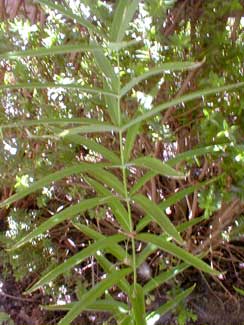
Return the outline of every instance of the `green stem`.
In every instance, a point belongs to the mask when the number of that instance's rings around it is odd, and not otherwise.
[[[130,200],[128,191],[128,187],[126,173],[126,167],[124,153],[123,138],[122,131],[120,131],[119,134],[120,154],[122,173],[124,190],[124,194],[126,202],[129,221],[129,223],[130,233],[133,234],[134,229],[131,211]],[[136,262],[136,253],[135,240],[132,234],[131,238],[132,254],[132,265],[133,271],[134,287],[137,283]],[[120,97],[118,96],[117,102],[117,107],[118,121],[120,127],[121,125],[121,114]],[[120,70],[118,73],[118,77],[119,81],[118,84],[119,85],[118,90],[118,94],[119,96],[120,92]],[[117,51],[117,59],[118,69],[120,68],[119,55]]]

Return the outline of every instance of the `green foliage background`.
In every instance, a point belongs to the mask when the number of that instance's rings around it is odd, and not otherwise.
[[[21,280],[28,274],[32,274],[36,283],[25,290],[29,293],[41,288],[52,297],[53,305],[45,307],[51,310],[67,310],[66,316],[59,321],[60,325],[71,323],[83,310],[108,310],[118,324],[151,324],[153,317],[163,315],[190,294],[194,287],[178,293],[166,303],[152,312],[148,311],[146,302],[150,292],[190,266],[214,275],[225,270],[212,268],[201,257],[208,256],[210,244],[217,247],[222,239],[242,237],[243,189],[243,52],[242,19],[235,31],[235,12],[243,9],[239,1],[205,1],[200,14],[186,6],[186,15],[171,28],[169,17],[177,8],[177,3],[164,1],[121,0],[116,2],[104,1],[59,1],[37,0],[38,8],[46,14],[44,25],[18,17],[11,21],[2,22],[0,26],[1,40],[1,108],[0,113],[1,145],[0,167],[2,182],[1,192],[2,262],[7,273],[10,264],[17,280]],[[158,269],[151,265],[154,277],[140,280],[141,265],[150,265],[157,253]],[[66,295],[76,296],[76,300],[61,307],[57,303],[62,287]],[[203,239],[194,235],[203,223],[209,230]],[[84,276],[82,270],[91,265],[90,275]],[[118,299],[122,291],[126,299]],[[228,205],[233,208],[225,214]]]

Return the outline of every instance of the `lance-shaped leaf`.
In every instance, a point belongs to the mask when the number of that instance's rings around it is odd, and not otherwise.
[[[161,175],[173,178],[185,178],[185,175],[182,173],[174,169],[169,165],[167,163],[163,163],[161,160],[151,157],[141,157],[131,162],[132,164],[140,167],[144,167],[150,169],[154,172],[156,172]]]
[[[199,258],[191,254],[185,250],[170,242],[160,236],[156,236],[151,234],[145,233],[141,233],[136,236],[136,239],[139,240],[157,245],[158,247],[159,248],[177,257],[187,263],[204,272],[214,275],[219,275],[221,274],[217,271],[213,269]]]
[[[39,57],[53,55],[60,55],[68,53],[93,51],[99,48],[94,45],[92,45],[85,43],[81,43],[79,44],[73,44],[67,45],[53,46],[49,48],[41,47],[33,49],[30,49],[22,51],[16,51],[12,52],[0,53],[0,58],[3,59],[14,59],[28,57]]]
[[[101,32],[96,26],[92,24],[87,20],[81,16],[79,15],[74,14],[72,10],[64,7],[64,6],[57,4],[53,1],[47,0],[35,0],[41,4],[48,6],[51,9],[55,10],[59,12],[65,16],[74,20],[75,21],[88,29],[88,31],[95,33],[100,36],[104,37],[104,33]]]
[[[100,299],[87,306],[86,310],[89,311],[98,311],[102,312],[106,311],[110,312],[113,314],[119,313],[118,312],[126,314],[128,311],[128,307],[125,303],[117,301],[113,299],[109,298],[110,299]],[[63,305],[42,305],[41,308],[42,308],[49,311],[68,311],[72,309],[75,305],[79,304],[79,302],[74,302]]]
[[[123,39],[126,31],[138,7],[139,1],[140,0],[119,0],[115,11],[113,20],[111,28],[111,41],[114,42],[121,42]]]
[[[126,140],[124,148],[124,158],[125,162],[128,162],[130,158],[136,138],[136,137],[138,134],[139,129],[140,125],[139,124],[132,127],[133,128],[128,129],[126,136]]]
[[[26,127],[44,125],[44,126],[49,125],[70,125],[74,124],[83,125],[87,125],[102,124],[102,122],[99,123],[98,121],[94,119],[84,118],[62,118],[58,119],[49,119],[23,120],[14,121],[10,123],[0,124],[0,128],[4,129],[5,128],[13,128]]]
[[[123,196],[124,194],[124,187],[120,180],[119,180],[117,176],[113,175],[112,173],[107,171],[103,169],[99,169],[99,171],[97,171],[97,169],[92,170],[91,168],[88,172],[90,176],[95,178],[104,184],[106,184],[109,188],[113,189],[118,193]]]
[[[174,297],[175,298],[171,300],[164,304],[154,311],[149,313],[146,317],[147,323],[148,324],[154,324],[160,319],[160,315],[161,317],[174,308],[182,301],[183,301],[191,294],[195,287],[195,285],[193,285],[193,286],[179,294]]]
[[[183,241],[180,235],[175,227],[170,221],[168,217],[165,214],[162,209],[161,209],[153,202],[146,197],[140,194],[138,194],[133,197],[133,199],[151,218],[153,220],[169,235],[174,239],[182,245]]]
[[[53,227],[62,222],[75,216],[76,215],[81,213],[96,206],[107,203],[111,198],[112,197],[106,198],[98,197],[96,198],[88,199],[69,207],[58,213],[53,216],[44,222],[30,233],[23,237],[16,243],[12,246],[10,250],[13,250],[18,248],[29,242],[36,237],[42,234]]]
[[[203,62],[196,62],[198,63],[190,62],[168,62],[154,68],[152,68],[143,74],[139,76],[134,78],[121,89],[120,94],[121,97],[125,95],[127,93],[138,84],[144,80],[146,80],[151,77],[157,75],[164,73],[166,71],[179,71],[193,69],[197,68],[201,66]]]
[[[108,149],[104,146],[95,141],[95,139],[89,138],[83,136],[77,135],[70,135],[64,137],[64,142],[69,143],[73,143],[79,145],[83,145],[89,149],[90,150],[100,154],[106,159],[112,163],[116,165],[120,165],[120,158],[112,151]],[[56,133],[60,133],[61,131],[62,130],[56,128],[54,129]]]
[[[75,89],[80,91],[81,92],[94,94],[99,95],[103,95],[110,96],[115,98],[119,98],[117,94],[109,90],[101,89],[94,87],[85,87],[77,82],[73,83],[68,83],[68,84],[44,82],[43,83],[37,82],[28,82],[24,83],[8,84],[0,85],[0,89],[31,89],[29,90],[38,89]]]
[[[185,263],[180,263],[182,264],[178,265],[170,270],[168,271],[163,271],[157,276],[148,281],[143,288],[143,291],[145,295],[159,286],[173,278],[177,275],[185,270],[189,267],[189,265]]]
[[[69,324],[83,311],[98,298],[109,288],[116,284],[123,278],[131,272],[131,269],[126,269],[116,271],[111,274],[108,275],[106,279],[103,280],[97,284],[91,289],[86,293],[83,296],[81,300],[80,298],[79,304],[75,305],[58,324],[59,325],[65,325]]]
[[[107,237],[100,239],[94,243],[83,249],[79,252],[73,256],[69,258],[63,263],[59,265],[52,270],[50,271],[46,274],[39,280],[29,289],[25,293],[30,293],[36,290],[46,284],[47,284],[52,281],[57,277],[62,274],[63,274],[68,271],[75,266],[79,264],[87,258],[93,255],[95,255],[98,250],[101,250],[112,245],[117,244],[117,242],[121,241],[125,239],[125,236],[121,235],[122,234],[118,234],[113,236]]]
[[[114,68],[108,59],[105,55],[103,49],[100,48],[99,50],[93,52],[96,64],[103,74],[104,86],[104,88],[108,89],[118,94],[119,88],[119,80],[114,70]],[[108,108],[109,115],[113,123],[118,125],[119,124],[119,104],[118,99],[113,98],[105,95],[105,101]]]
[[[113,196],[113,200],[110,201],[110,206],[115,217],[117,222],[118,222],[122,229],[126,232],[130,232],[131,227],[130,226],[130,222],[128,212],[118,198],[114,197]],[[102,185],[96,181],[90,178],[85,177],[87,178],[86,179],[91,186],[96,190],[98,194],[103,196],[107,196],[111,195],[110,191],[108,190]]]
[[[101,125],[99,124],[95,124],[93,125],[84,125],[84,126],[67,129],[64,130],[58,134],[57,135],[57,136],[62,137],[79,134],[95,133],[114,132],[119,132],[120,130],[119,128],[113,125],[105,124]]]
[[[159,105],[155,107],[149,111],[145,112],[141,115],[133,119],[128,122],[123,126],[121,131],[125,131],[132,126],[143,121],[149,120],[149,119],[163,111],[169,108],[177,105],[183,103],[199,98],[215,94],[220,92],[229,91],[239,88],[244,86],[244,82],[240,82],[238,83],[229,85],[221,87],[212,88],[210,89],[206,89],[194,92],[191,93]]]
[[[106,251],[110,253],[116,257],[119,261],[123,262],[127,261],[130,263],[131,258],[129,254],[119,245],[115,243],[109,247],[106,247]],[[106,238],[106,236],[105,236],[91,228],[79,223],[73,222],[72,223],[76,229],[77,229],[90,238],[94,240],[101,240]]]
[[[140,284],[137,284],[131,288],[130,299],[131,304],[133,312],[134,317],[135,325],[146,325],[145,312],[145,307],[144,292]]]
[[[133,196],[136,192],[140,190],[142,186],[144,186],[151,178],[155,177],[158,173],[154,171],[152,171],[150,170],[137,180],[133,186],[130,191],[130,196]]]
[[[109,274],[114,272],[116,270],[115,265],[108,260],[102,253],[98,252],[96,255],[96,259],[100,267],[101,266],[105,272]],[[124,293],[129,294],[130,288],[130,286],[128,282],[125,278],[122,278],[117,284],[117,285]],[[132,269],[131,270],[132,272]]]
[[[164,211],[169,207],[175,204],[186,197],[188,195],[201,188],[214,182],[218,179],[219,179],[219,175],[218,177],[211,179],[207,181],[190,186],[177,192],[169,197],[165,200],[161,202],[160,201],[159,207]],[[147,215],[145,217],[140,220],[136,227],[136,231],[139,232],[151,222],[151,218]],[[193,226],[196,222],[197,223],[201,221],[197,218],[194,218],[194,219],[184,225],[182,224],[177,226],[176,229],[180,232],[184,231],[187,227]]]
[[[84,172],[90,169],[93,170],[97,168],[101,168],[109,165],[107,164],[98,164],[94,165],[86,163],[81,163],[75,165],[50,174],[35,182],[27,188],[23,189],[2,202],[0,204],[0,208],[4,206],[9,205],[16,201],[21,199],[30,194],[54,182],[69,176],[77,174],[81,172]]]

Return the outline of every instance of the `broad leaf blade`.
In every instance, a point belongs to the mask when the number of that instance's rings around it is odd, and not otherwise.
[[[82,311],[86,309],[87,306],[91,304],[98,298],[109,288],[116,284],[123,278],[131,272],[131,269],[125,269],[118,271],[114,272],[108,276],[105,280],[103,280],[96,285],[86,293],[84,294],[82,298],[79,302],[79,304],[75,305],[67,314],[58,324],[59,325],[66,325],[71,323]]]
[[[213,275],[217,275],[221,274],[217,271],[213,269],[199,258],[191,254],[185,250],[179,247],[174,244],[169,242],[165,239],[159,236],[157,236],[150,234],[145,233],[141,233],[136,236],[136,239],[139,240],[151,243],[156,245],[164,251],[165,251],[177,257],[182,260],[188,264],[193,266],[198,269],[202,270],[202,271]]]

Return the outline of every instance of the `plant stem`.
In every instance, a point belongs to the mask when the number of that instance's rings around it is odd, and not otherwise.
[[[123,138],[122,131],[120,131],[119,134],[120,154],[122,173],[124,190],[124,194],[127,207],[129,222],[130,233],[133,233],[134,229],[131,211],[129,194],[128,193],[128,187],[126,173],[126,166],[125,162],[124,153]],[[136,262],[136,253],[135,240],[133,236],[131,237],[132,255],[132,259],[133,277],[134,287],[137,283]],[[117,51],[117,62],[119,71],[118,72],[118,94],[117,105],[118,121],[120,127],[121,125],[121,115],[120,96],[119,98],[120,90],[120,69],[119,54]]]

